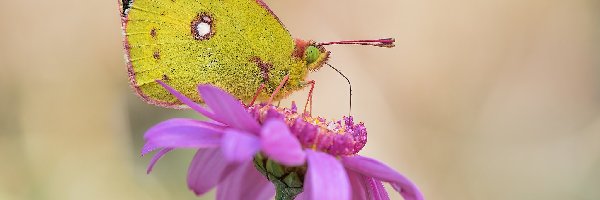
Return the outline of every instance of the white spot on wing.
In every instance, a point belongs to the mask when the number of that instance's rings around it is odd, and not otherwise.
[[[198,25],[196,27],[198,35],[201,37],[208,35],[211,31],[211,25],[205,22],[200,22],[202,23],[198,23]]]

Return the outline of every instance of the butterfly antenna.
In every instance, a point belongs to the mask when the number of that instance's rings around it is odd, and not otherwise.
[[[339,70],[328,63],[324,63],[326,64],[330,67],[336,71],[343,77],[346,79],[349,85],[349,107],[350,105],[349,115],[350,115],[352,107],[352,88],[350,80]]]
[[[350,40],[346,41],[326,42],[317,44],[317,45],[322,46],[330,45],[345,44],[361,45],[372,46],[382,47],[391,48],[395,46],[395,39],[393,38],[384,38],[386,39],[370,40]]]

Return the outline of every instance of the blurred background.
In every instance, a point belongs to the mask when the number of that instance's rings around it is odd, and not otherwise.
[[[356,119],[365,122],[369,131],[369,142],[361,154],[384,161],[416,182],[428,199],[461,200],[531,200],[600,200],[600,2],[596,0],[522,0],[339,1],[285,1],[265,0],[296,37],[321,41],[396,37],[397,47],[392,49],[351,46],[332,46],[332,64],[344,72],[352,81],[354,91],[352,113]],[[0,8],[0,199],[158,199],[198,199],[186,187],[185,174],[193,151],[175,151],[164,158],[150,175],[144,174],[149,158],[139,156],[143,132],[152,125],[171,117],[199,117],[193,112],[164,109],[147,105],[134,95],[128,84],[123,56],[117,0],[98,1],[54,0],[13,1],[2,0]],[[325,117],[338,119],[348,113],[347,83],[332,69],[324,68],[308,77],[317,81],[313,113]],[[292,99],[303,103],[308,91],[300,91],[281,104],[287,106]],[[391,198],[401,199],[396,193]]]

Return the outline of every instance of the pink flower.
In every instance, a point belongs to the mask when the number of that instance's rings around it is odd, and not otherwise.
[[[246,108],[231,95],[217,88],[207,85],[198,85],[198,91],[210,110],[204,108],[162,82],[157,81],[183,103],[213,121],[201,121],[193,119],[172,119],[159,123],[147,131],[144,137],[146,142],[142,151],[143,155],[155,150],[161,149],[152,159],[148,168],[149,173],[159,158],[175,148],[190,148],[199,149],[190,165],[187,178],[189,188],[198,195],[204,194],[212,188],[217,186],[217,199],[270,199],[275,193],[274,187],[269,181],[273,182],[277,189],[276,199],[291,199],[298,195],[296,199],[389,199],[381,181],[387,182],[407,200],[422,200],[423,196],[414,184],[391,168],[375,160],[356,155],[366,143],[366,129],[362,123],[354,124],[352,117],[347,117],[342,121],[327,123],[323,118],[314,118],[296,112],[295,105],[290,109],[261,104]]]

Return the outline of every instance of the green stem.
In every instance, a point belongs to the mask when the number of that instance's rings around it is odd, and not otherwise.
[[[303,191],[301,189],[287,188],[283,188],[277,187],[276,192],[275,200],[294,200],[297,195]]]
[[[297,188],[288,186],[287,184],[282,181],[278,179],[271,179],[275,177],[273,177],[269,175],[271,182],[275,185],[276,189],[276,193],[275,200],[294,200],[297,195],[303,192],[303,188]]]

